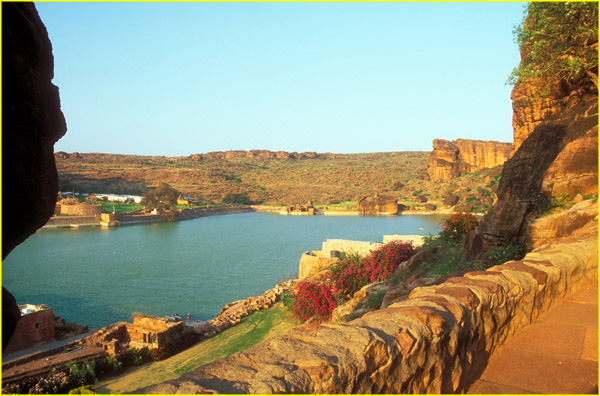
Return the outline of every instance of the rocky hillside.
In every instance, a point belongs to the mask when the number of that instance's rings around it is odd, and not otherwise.
[[[202,203],[219,202],[228,193],[247,193],[252,201],[268,204],[293,205],[311,200],[317,205],[329,205],[349,201],[356,205],[361,198],[377,193],[397,198],[402,205],[413,206],[433,205],[445,207],[460,204],[462,209],[486,210],[493,202],[501,166],[465,173],[459,177],[443,181],[431,180],[427,172],[427,152],[404,152],[349,154],[276,153],[264,150],[196,154],[186,157],[137,156],[90,153],[70,153],[59,152],[55,154],[59,178],[59,189],[65,191],[143,194],[164,181],[183,193],[195,197]],[[444,202],[449,197],[456,199]]]
[[[511,144],[492,141],[487,141],[458,139],[453,141],[449,141],[441,139],[435,139],[433,142],[433,150],[428,157],[428,173],[431,179],[445,181],[453,179],[461,175],[486,168],[492,168],[498,166],[502,166],[506,160],[510,157],[511,151]]]
[[[231,150],[227,151],[210,152],[205,154],[194,154],[190,155],[190,159],[198,161],[202,160],[211,159],[249,158],[253,158],[257,157],[270,158],[295,159],[306,159],[329,158],[336,158],[336,154],[327,153],[305,152],[302,153],[281,151],[275,152],[268,150],[252,150],[248,151],[242,150]]]

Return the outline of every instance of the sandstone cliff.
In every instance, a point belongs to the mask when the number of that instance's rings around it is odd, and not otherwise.
[[[598,156],[598,95],[585,95],[580,97],[571,96],[562,110],[549,119],[536,126],[533,131],[523,142],[514,155],[504,166],[498,189],[498,202],[488,211],[479,227],[466,243],[469,258],[482,257],[488,250],[504,245],[507,239],[525,241],[529,222],[535,215],[531,200],[538,194],[562,194],[572,197],[578,194],[597,194],[598,188],[597,180],[598,176],[597,160]]]
[[[267,150],[252,150],[248,151],[242,150],[231,150],[227,151],[222,151],[210,152],[203,154],[193,154],[188,157],[191,159],[197,161],[211,159],[249,158],[260,157],[269,158],[296,159],[307,159],[330,158],[336,158],[336,154],[328,153],[304,152],[303,153],[280,151],[275,152]]]
[[[463,174],[485,168],[492,168],[496,166],[501,165],[510,157],[511,147],[511,143],[504,143],[493,141],[486,141],[459,139],[453,141],[449,141],[441,139],[434,139],[433,144],[433,151],[429,154],[428,161],[428,172],[432,180],[450,180]]]
[[[6,257],[12,249],[43,225],[54,212],[58,180],[54,157],[54,143],[66,133],[66,123],[60,108],[58,88],[52,84],[53,72],[53,62],[52,49],[46,29],[41,20],[33,3],[2,3],[2,144],[2,185],[4,193],[2,197],[2,258]],[[3,348],[8,341],[14,330],[19,313],[9,293],[3,289]]]
[[[467,258],[480,258],[490,249],[501,246],[508,240],[527,241],[530,248],[541,242],[530,234],[533,229],[539,234],[539,226],[534,226],[536,215],[531,200],[539,194],[567,199],[580,195],[598,195],[598,90],[592,80],[584,77],[572,81],[558,80],[532,80],[526,83],[518,81],[512,91],[514,140],[512,157],[505,163],[497,191],[498,201],[487,213],[478,229],[464,242],[468,251]],[[575,232],[573,225],[564,224],[564,228]],[[585,225],[578,219],[576,228]],[[522,52],[521,59],[527,59],[527,54]]]

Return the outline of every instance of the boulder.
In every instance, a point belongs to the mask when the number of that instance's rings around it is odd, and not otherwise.
[[[450,194],[448,195],[447,195],[443,202],[444,205],[448,207],[450,207],[456,205],[459,200],[459,199],[458,195],[454,194]]]
[[[423,203],[428,201],[427,197],[423,195],[417,195],[415,198],[416,202]]]
[[[424,208],[429,211],[435,211],[437,208],[437,206],[433,204],[428,203],[422,206],[424,207]]]
[[[367,215],[390,214],[398,214],[398,207],[397,198],[393,196],[387,195],[380,195],[376,193],[371,196],[365,197],[359,200],[358,205],[358,210],[360,214]]]
[[[462,203],[464,204],[456,205],[454,208],[454,212],[457,213],[469,213],[473,210],[473,206],[475,206],[471,203]]]
[[[555,244],[565,238],[569,238],[576,237],[581,234],[585,234],[589,233],[591,227],[597,227],[598,221],[598,203],[591,200],[586,200],[578,203],[571,208],[563,212],[534,219],[528,226],[526,244],[531,249],[535,248],[548,244]]]
[[[382,302],[381,309],[386,308],[393,303],[407,299],[410,291],[403,285],[399,285],[390,289],[386,294]]]

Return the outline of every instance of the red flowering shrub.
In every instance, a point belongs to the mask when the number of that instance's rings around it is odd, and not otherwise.
[[[369,283],[369,279],[370,277],[360,257],[356,256],[339,261],[332,269],[332,273],[331,280],[336,287],[337,292],[336,297],[339,299],[348,299],[352,297],[354,293]]]
[[[440,233],[440,238],[447,240],[455,240],[459,239],[468,232],[475,229],[478,225],[477,218],[473,215],[469,213],[465,214],[454,214],[444,221],[442,230]]]
[[[372,253],[363,260],[363,264],[369,277],[367,283],[370,283],[384,281],[396,270],[400,263],[407,260],[416,252],[411,242],[393,241],[371,252]]]
[[[304,281],[298,284],[294,292],[292,309],[299,320],[304,321],[313,318],[318,323],[329,320],[333,311],[337,308],[337,303],[335,297],[337,293],[335,286],[328,283]]]

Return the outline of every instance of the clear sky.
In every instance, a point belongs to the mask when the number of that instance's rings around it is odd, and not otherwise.
[[[504,84],[513,67],[518,66],[519,54],[512,33],[513,25],[522,22],[524,2],[412,3],[201,3],[37,2],[37,8],[52,40],[55,63],[55,83],[60,89],[61,102],[69,132],[55,146],[56,151],[178,156],[221,150],[246,150],[257,149],[345,153],[431,150],[434,137],[451,140],[459,138],[512,142],[510,87]]]

